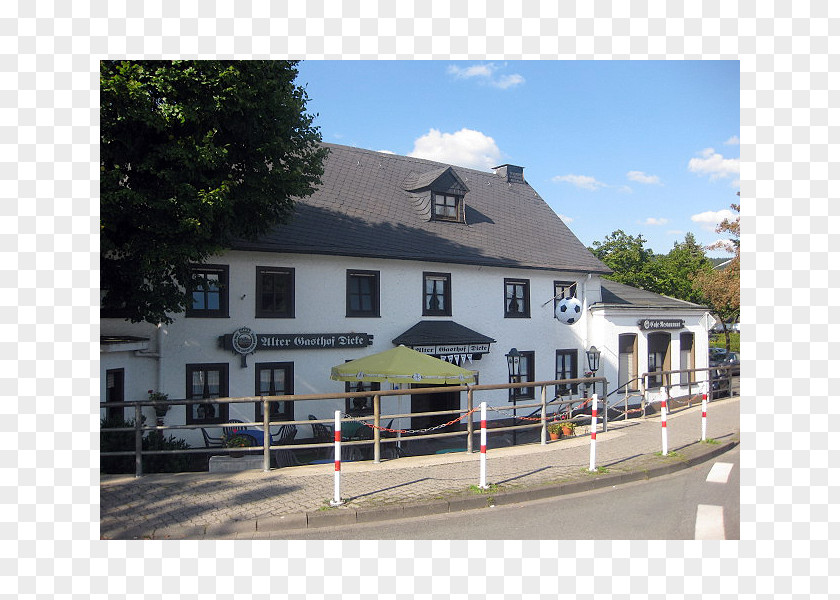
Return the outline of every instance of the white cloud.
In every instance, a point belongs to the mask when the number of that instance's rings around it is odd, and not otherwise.
[[[737,177],[740,172],[740,162],[739,158],[727,159],[720,154],[715,152],[714,148],[706,148],[700,154],[702,158],[691,158],[687,167],[691,171],[703,175],[707,175],[713,180],[733,176]]]
[[[469,79],[476,78],[476,80],[488,85],[502,89],[506,89],[525,83],[525,78],[518,74],[495,74],[501,68],[494,63],[485,63],[462,68],[456,65],[450,65],[447,70],[448,73],[459,79]]]
[[[645,220],[644,224],[647,225],[659,226],[667,224],[668,219],[664,218],[658,218],[650,217]]]
[[[384,150],[378,150],[377,152],[385,154],[395,154],[394,152],[389,150],[386,150],[382,149]]]
[[[524,83],[525,81],[524,77],[518,74],[513,74],[509,75],[504,75],[495,80],[491,81],[491,85],[502,89],[506,89],[510,87]]]
[[[720,223],[725,219],[734,220],[738,215],[727,209],[717,211],[708,211],[691,216],[691,220],[697,223],[706,230],[713,232]]]
[[[681,230],[667,230],[666,233],[667,235],[678,236],[682,236],[686,233],[685,232]]]
[[[453,65],[449,65],[447,72],[460,79],[476,77],[491,77],[494,69],[494,64],[490,63],[488,64],[474,65],[469,67],[463,68]]]
[[[415,139],[414,148],[407,156],[427,159],[449,164],[484,170],[501,164],[501,152],[492,137],[487,136],[481,132],[464,128],[454,133],[441,133],[438,129],[431,128],[427,134]]]
[[[564,222],[568,224],[572,223],[574,220],[573,218],[559,213],[556,213],[560,219]]]
[[[627,178],[632,181],[645,184],[652,184],[661,185],[661,182],[658,176],[654,175],[648,175],[643,172],[639,171],[629,171],[627,174]]]
[[[733,136],[724,142],[725,145],[739,145],[740,143],[738,136]]]
[[[594,191],[603,187],[608,187],[607,184],[601,182],[590,176],[569,174],[570,175],[557,176],[553,177],[551,181],[558,182],[564,182],[569,183],[583,189]]]

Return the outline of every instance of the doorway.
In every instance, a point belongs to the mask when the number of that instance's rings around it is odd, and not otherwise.
[[[661,372],[670,370],[671,363],[670,356],[670,347],[671,335],[668,333],[651,333],[648,337],[648,373],[660,373],[659,375],[650,376],[647,387],[652,388],[656,388],[669,384],[670,376],[662,375]]]
[[[441,392],[432,394],[412,394],[411,399],[411,412],[416,413],[442,411],[447,410],[458,410],[460,406],[460,392]],[[436,426],[450,421],[457,418],[458,414],[446,414],[444,415],[416,416],[411,419],[411,429],[423,429]],[[455,423],[434,432],[437,433],[459,431],[461,423]],[[417,385],[412,385],[412,389],[441,386]]]
[[[125,391],[124,386],[125,376],[124,369],[120,368],[118,369],[110,369],[106,371],[106,392],[105,403],[118,402],[125,403]],[[122,407],[106,407],[106,418],[110,420],[113,419],[125,419],[125,409]]]

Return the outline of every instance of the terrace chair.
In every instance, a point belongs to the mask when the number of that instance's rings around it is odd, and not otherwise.
[[[273,445],[287,445],[291,443],[297,434],[297,427],[291,423],[287,425],[282,425],[276,435],[270,437],[270,443]],[[286,449],[279,449],[274,452],[276,467],[297,466],[301,464],[295,456],[293,451]]]
[[[373,444],[365,445],[342,446],[342,460],[360,460],[372,457],[373,451]],[[374,432],[372,428],[364,424],[360,424],[351,435],[344,439],[347,441],[368,441],[372,442],[374,437]]]
[[[399,457],[401,453],[396,443],[388,443],[384,444],[381,444],[381,454],[382,458],[390,459]],[[397,434],[387,431],[380,431],[380,438],[395,438]],[[386,430],[392,428],[393,418],[382,428]]]
[[[313,436],[315,443],[330,443],[334,441],[334,434],[331,428],[321,423],[312,423],[311,425],[313,432]],[[331,452],[331,448],[322,448],[324,449],[319,449],[324,458],[329,458]],[[316,416],[309,414],[309,420],[317,420]]]
[[[205,428],[201,428],[202,434],[206,448],[223,447],[225,441],[223,437],[216,437],[210,436]]]

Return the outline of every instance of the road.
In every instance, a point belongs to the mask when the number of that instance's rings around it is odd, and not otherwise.
[[[615,539],[740,539],[740,454],[737,446],[716,459],[671,475],[595,491],[543,500],[454,513],[357,525],[299,530],[272,535],[272,539]]]

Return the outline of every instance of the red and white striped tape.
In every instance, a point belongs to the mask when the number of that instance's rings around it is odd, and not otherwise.
[[[702,396],[702,407],[701,430],[701,441],[706,441],[707,423],[707,395],[705,392]]]

